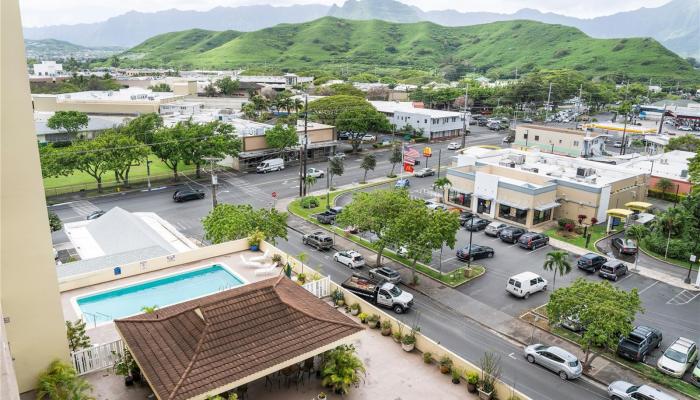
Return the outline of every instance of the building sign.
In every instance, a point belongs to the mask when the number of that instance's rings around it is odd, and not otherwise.
[[[432,149],[430,147],[426,147],[424,148],[423,149],[423,156],[427,158],[432,156]]]

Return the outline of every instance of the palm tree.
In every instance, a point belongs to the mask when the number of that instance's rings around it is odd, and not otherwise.
[[[86,400],[91,400],[94,398],[87,393],[93,390],[91,385],[86,381],[78,376],[74,368],[70,365],[59,360],[55,360],[50,365],[47,370],[39,376],[39,380],[36,397],[38,400],[47,399]]]
[[[436,190],[439,189],[441,194],[441,199],[444,194],[444,188],[452,185],[451,181],[447,178],[443,177],[436,180],[433,185]]]
[[[552,290],[553,292],[555,288],[555,284],[557,273],[562,276],[571,272],[571,265],[568,259],[570,255],[565,251],[558,250],[547,253],[545,262],[542,268],[546,271],[553,271]]]
[[[662,196],[664,200],[666,199],[666,195],[668,190],[669,190],[673,187],[673,183],[670,179],[666,178],[661,178],[656,182],[655,187],[662,192]]]
[[[308,187],[311,187],[317,183],[317,179],[316,177],[311,175],[307,175],[305,179],[305,182]]]
[[[301,99],[297,98],[294,98],[293,101],[292,107],[293,107],[296,113],[298,113],[300,109],[303,109],[304,107],[304,103]]]
[[[324,361],[321,367],[322,385],[326,387],[331,388],[334,392],[342,395],[347,394],[350,387],[359,383],[365,373],[365,368],[361,359],[356,355],[356,351],[353,345],[342,345],[324,354]]]
[[[304,263],[308,260],[308,256],[306,253],[302,252],[297,255],[297,259],[300,261],[301,265],[301,273],[305,272],[304,271]]]
[[[636,224],[629,227],[626,231],[626,237],[627,237],[635,241],[637,249],[635,256],[635,260],[634,269],[637,270],[637,265],[639,254],[639,250],[640,244],[642,239],[647,236],[648,230],[645,226],[640,224]]]
[[[155,312],[158,308],[157,304],[152,306],[143,306],[141,309],[141,311],[147,314],[151,314]]]

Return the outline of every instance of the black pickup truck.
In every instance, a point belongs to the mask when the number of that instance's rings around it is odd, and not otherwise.
[[[662,334],[660,330],[644,326],[636,326],[627,337],[620,339],[617,350],[617,354],[625,358],[636,361],[646,362],[647,357],[652,351],[660,346],[662,339]]]
[[[326,224],[332,224],[334,223],[337,216],[336,212],[329,210],[325,211],[314,215],[319,223]]]

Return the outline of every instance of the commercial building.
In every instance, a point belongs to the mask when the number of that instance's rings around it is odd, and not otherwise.
[[[69,134],[63,130],[53,129],[48,127],[48,120],[55,113],[49,112],[34,112],[34,121],[36,136],[39,143],[48,143],[63,142],[72,140]],[[87,127],[83,128],[76,133],[77,137],[84,139],[92,139],[105,130],[115,128],[123,124],[128,121],[128,117],[120,116],[114,116],[90,115],[88,118],[88,123]]]
[[[39,374],[55,359],[68,361],[69,352],[59,294],[37,146],[34,138],[29,85],[27,77],[24,46],[18,0],[0,1],[0,100],[0,237],[0,308],[2,312],[0,342],[0,398],[5,399],[18,399],[18,392],[26,392],[36,387]]]
[[[618,165],[631,171],[637,171],[651,175],[648,184],[650,190],[659,190],[657,186],[659,180],[666,178],[671,181],[672,187],[666,191],[670,193],[688,194],[691,190],[693,185],[689,180],[688,165],[690,159],[696,156],[695,153],[677,150],[650,156],[641,156]]]
[[[172,114],[193,115],[202,112],[204,109],[204,103],[202,102],[176,101],[160,105],[159,110],[159,114]]]
[[[604,154],[605,142],[605,136],[593,132],[587,131],[568,129],[537,125],[526,124],[517,126],[514,141],[512,146],[516,148],[536,148],[543,152],[566,155],[574,157],[584,157],[599,156]]]
[[[158,113],[161,105],[184,99],[184,95],[179,95],[169,92],[153,92],[149,90],[140,88],[128,88],[115,91],[90,91],[60,94],[32,94],[32,102],[34,111],[44,112],[67,111],[78,111],[96,115],[137,115],[145,113]]]
[[[461,135],[464,128],[463,113],[439,110],[421,108],[417,107],[411,102],[379,101],[371,101],[370,103],[380,112],[384,114],[395,127],[399,130],[403,129],[408,126],[422,132],[423,136],[431,140],[438,139],[447,139]]]
[[[495,150],[484,148],[467,148],[458,155],[456,166],[448,169],[447,176],[453,185],[445,190],[447,202],[493,218],[529,228],[563,217],[574,219],[581,215],[603,221],[607,218],[606,211],[610,208],[618,208],[631,201],[641,201],[647,197],[647,173],[630,171],[623,167],[592,162],[578,158],[573,158],[534,151],[528,152],[510,149]]]
[[[59,76],[63,75],[63,71],[62,64],[57,63],[54,61],[43,61],[39,64],[33,64],[33,75],[41,77],[50,77]]]

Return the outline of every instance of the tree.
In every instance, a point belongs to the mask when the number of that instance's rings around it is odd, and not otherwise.
[[[154,305],[150,306],[143,306],[141,307],[141,311],[146,314],[151,314],[155,312],[158,308],[158,306],[157,305]]]
[[[377,248],[377,265],[381,265],[381,256],[385,247],[389,244],[395,244],[396,238],[401,236],[388,230],[389,228],[400,229],[394,222],[412,204],[407,191],[399,190],[378,190],[371,192],[359,192],[354,195],[351,203],[345,207],[343,211],[337,218],[337,222],[342,225],[353,226],[362,231],[367,231],[375,234],[378,240],[373,243]]]
[[[637,270],[637,265],[639,254],[639,245],[644,238],[648,235],[649,231],[644,225],[639,224],[635,224],[626,229],[626,237],[630,238],[630,239],[634,240],[637,247],[637,252],[635,252],[635,260],[634,269]]]
[[[59,230],[63,228],[62,222],[56,213],[49,211],[48,214],[48,218],[51,232],[54,232]]]
[[[240,86],[240,82],[238,80],[234,80],[230,77],[226,76],[216,82],[216,86],[218,87],[220,91],[223,95],[230,96],[234,94],[238,90]]]
[[[584,370],[588,369],[593,358],[589,358],[591,351],[597,347],[611,349],[615,349],[620,337],[625,337],[631,332],[636,314],[643,311],[636,287],[629,292],[612,286],[609,281],[595,282],[580,278],[570,286],[558,289],[553,292],[547,305],[547,313],[550,325],[560,324],[567,317],[576,316],[584,328],[580,342],[585,354],[583,364]]]
[[[666,193],[674,186],[672,181],[670,179],[661,177],[663,178],[658,179],[658,180],[655,185],[656,189],[660,190],[662,193],[664,200],[666,197]]]
[[[355,88],[351,83],[336,83],[338,84],[333,84],[329,86],[331,96],[332,95],[345,95],[354,96],[358,97],[363,98],[365,97],[365,93],[359,89]]]
[[[395,144],[392,149],[392,151],[389,158],[389,162],[392,164],[392,168],[390,173],[387,177],[394,177],[395,175],[394,173],[396,164],[401,163],[403,160],[403,156],[401,146]]]
[[[440,197],[444,197],[444,188],[452,185],[451,181],[447,178],[445,178],[447,177],[437,178],[433,185],[435,189],[436,190],[440,190]]]
[[[88,392],[92,391],[92,387],[83,379],[78,376],[74,368],[70,365],[60,360],[55,360],[49,366],[39,377],[36,398],[39,400],[47,399],[52,400],[93,400],[92,396],[88,395]]]
[[[129,186],[129,175],[131,167],[140,165],[150,152],[148,146],[130,136],[124,135],[119,132],[110,129],[101,134],[99,138],[102,143],[104,150],[101,154],[103,158],[107,160],[108,164],[107,168],[114,171],[116,179],[122,181],[125,186]]]
[[[364,156],[360,167],[364,170],[364,174],[363,178],[362,183],[366,183],[366,179],[368,171],[370,170],[374,171],[377,162],[376,160],[376,156],[372,153],[370,153]]]
[[[356,356],[356,351],[354,345],[341,345],[332,350],[326,352],[323,356],[323,363],[321,366],[322,385],[333,390],[333,392],[342,395],[347,394],[351,385],[357,385],[360,381],[365,372],[365,368],[360,358]]]
[[[307,187],[311,187],[317,183],[317,179],[315,176],[311,175],[307,175],[305,179],[305,184],[306,182]]]
[[[675,150],[679,150],[691,152],[696,152],[700,150],[700,139],[692,135],[685,135],[676,137],[670,139],[668,145],[663,149],[667,152]]]
[[[163,123],[162,117],[156,113],[145,113],[147,114],[142,114],[128,122],[119,129],[120,133],[131,136],[140,142],[148,144],[153,143],[153,135],[158,128],[162,127]]]
[[[85,348],[90,347],[91,343],[90,338],[86,333],[86,322],[83,320],[78,320],[74,322],[69,321],[65,321],[66,327],[67,337],[69,344],[70,351],[73,352]]]
[[[694,158],[689,159],[688,164],[689,177],[690,181],[693,185],[693,190],[696,191],[700,188],[700,148],[696,154]]]
[[[57,130],[63,129],[73,138],[82,129],[86,128],[88,125],[89,119],[86,113],[75,111],[57,111],[47,120],[47,127]]]
[[[228,156],[237,157],[242,145],[241,139],[234,135],[235,128],[231,125],[217,121],[212,121],[204,124],[197,124],[189,123],[185,124],[185,140],[180,143],[184,161],[195,165],[197,178],[201,177],[201,166],[206,162],[206,158],[213,158],[222,159]]]
[[[335,156],[329,158],[329,172],[328,170],[329,178],[329,188],[333,188],[333,176],[342,176],[344,172],[344,163],[343,158]]]
[[[56,148],[52,143],[39,148],[39,152],[40,158],[42,175],[44,178],[49,177],[68,176],[75,170],[74,160],[67,148]]]
[[[268,146],[269,147],[278,150],[280,154],[283,154],[285,150],[299,145],[299,135],[296,130],[295,126],[286,126],[281,124],[277,124],[272,128],[265,132],[265,140]]]
[[[274,244],[277,237],[287,240],[287,231],[286,227],[287,213],[280,212],[275,209],[254,209],[251,205],[219,204],[203,219],[203,226],[205,233],[205,237],[213,243],[218,244],[227,241],[245,238],[257,230],[265,234],[265,240]]]
[[[175,126],[169,127],[162,127],[155,132],[153,136],[153,141],[151,148],[153,152],[173,173],[175,182],[179,179],[178,172],[179,164],[184,160],[186,156],[183,150],[181,143],[188,139],[188,123],[178,122]]]
[[[558,250],[547,253],[545,262],[542,268],[546,271],[553,271],[552,290],[555,290],[555,286],[557,273],[562,276],[571,272],[571,265],[568,259],[570,255],[565,251]]]
[[[149,87],[154,92],[172,92],[172,90],[170,86],[166,83],[160,83]]]
[[[103,134],[92,140],[81,141],[67,148],[62,148],[61,151],[68,156],[64,159],[70,159],[72,164],[76,170],[86,173],[96,181],[98,192],[102,192],[102,181],[103,175],[113,167],[113,160],[105,154],[112,151],[112,142],[109,135]]]
[[[205,96],[208,97],[213,97],[215,96],[219,93],[218,90],[214,84],[210,83],[209,84],[205,86],[204,91]]]

